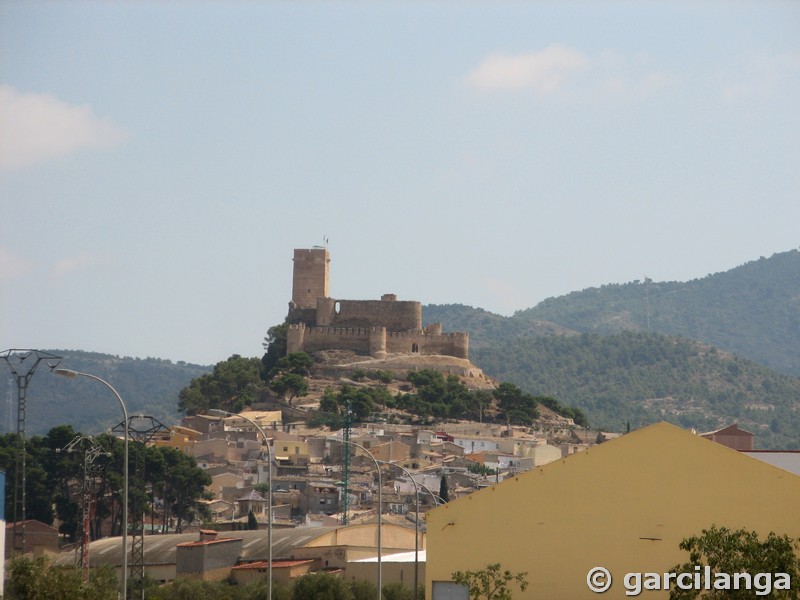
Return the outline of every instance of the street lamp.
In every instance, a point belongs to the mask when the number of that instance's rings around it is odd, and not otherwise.
[[[268,458],[268,503],[267,502],[268,518],[267,522],[268,528],[268,600],[272,600],[272,583],[273,579],[272,550],[272,531],[273,527],[272,504],[272,495],[273,491],[272,482],[272,455],[266,434],[260,425],[253,420],[239,413],[233,413],[220,409],[209,409],[207,413],[217,416],[225,416],[241,418],[256,427],[266,443]]]
[[[418,596],[419,583],[418,576],[418,569],[419,563],[418,559],[419,547],[419,485],[408,470],[401,466],[387,461],[378,461],[379,463],[396,467],[409,477],[414,485],[415,493],[415,544],[414,589],[414,600],[417,600]]]
[[[378,499],[377,522],[378,526],[377,539],[377,599],[381,600],[382,596],[382,513],[382,477],[379,462],[369,450],[360,444],[348,440],[338,439],[331,440],[336,441],[344,444],[348,444],[360,449],[366,453],[371,458],[375,465],[378,477]]]
[[[117,399],[123,412],[124,426],[124,459],[123,474],[122,541],[122,580],[121,584],[123,600],[127,599],[127,575],[128,571],[127,550],[128,516],[128,502],[129,470],[128,466],[129,458],[129,432],[128,413],[125,405],[120,395],[112,385],[100,377],[87,373],[61,368],[57,368],[52,371],[58,375],[71,379],[81,376],[100,382],[110,389]]]

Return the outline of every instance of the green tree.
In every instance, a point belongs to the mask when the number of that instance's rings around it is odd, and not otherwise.
[[[507,422],[512,422],[525,424],[529,424],[538,418],[537,401],[535,397],[510,383],[505,382],[500,384],[494,393],[495,397],[498,401],[498,407],[505,415]]]
[[[307,395],[308,390],[308,382],[304,376],[294,373],[281,373],[276,376],[270,381],[269,386],[270,390],[272,391],[291,406],[293,398],[300,397]]]
[[[42,456],[43,466],[50,480],[50,486],[54,493],[53,502],[59,522],[59,532],[65,535],[69,541],[74,542],[81,528],[81,509],[79,504],[81,487],[84,471],[85,452],[90,446],[89,440],[73,430],[71,425],[61,425],[51,429],[44,438],[44,444],[48,451]],[[82,439],[68,452],[61,451],[74,441],[79,435]],[[99,457],[93,466],[97,468],[104,462],[102,457]]]
[[[365,580],[353,580],[348,583],[348,587],[352,596],[352,600],[373,600],[376,598],[377,592],[376,594],[377,587],[373,582]]]
[[[288,373],[293,373],[304,376],[308,376],[314,363],[313,359],[304,351],[289,354],[278,360],[273,370],[273,374]]]
[[[269,389],[290,404],[294,398],[304,396],[308,391],[308,384],[307,377],[313,364],[313,360],[306,352],[296,352],[280,358],[268,375]]]
[[[265,352],[261,360],[263,368],[262,373],[265,381],[270,373],[271,373],[280,359],[286,356],[287,352],[287,333],[289,324],[286,322],[269,328],[262,344]]]
[[[226,581],[207,581],[179,578],[167,584],[150,590],[145,597],[149,600],[245,600],[266,598],[265,592],[259,595],[248,593],[254,589],[249,586],[244,588],[232,585]]]
[[[798,544],[785,534],[780,536],[771,531],[762,542],[756,532],[743,529],[732,531],[727,528],[713,525],[709,530],[702,530],[701,535],[685,538],[680,544],[681,549],[689,552],[689,562],[674,566],[671,571],[677,573],[696,573],[695,567],[699,567],[702,573],[707,565],[713,574],[721,573],[725,574],[748,573],[754,578],[758,573],[786,573],[793,582],[800,581],[800,559],[797,554]],[[699,597],[714,599],[753,599],[762,598],[794,600],[800,598],[800,590],[778,590],[773,588],[769,595],[759,593],[755,585],[750,589],[711,590],[706,592],[702,590],[683,590],[674,585],[670,592],[670,600],[687,600]]]
[[[71,567],[53,567],[46,557],[29,558],[22,555],[11,560],[8,566],[5,598],[9,600],[114,600],[117,596],[117,581],[112,569],[107,567],[93,569],[92,576],[87,584],[83,583],[82,574],[78,569]]]
[[[453,582],[464,585],[469,589],[470,600],[512,600],[512,587],[517,586],[522,592],[528,587],[527,572],[512,573],[508,570],[501,570],[500,563],[488,564],[484,569],[476,571],[456,571],[450,576]]]
[[[122,498],[124,463],[124,443],[113,435],[107,433],[97,436],[96,440],[110,455],[105,468],[99,477],[95,496],[96,500],[93,520],[90,527],[90,539],[97,539],[101,537],[102,527],[104,520],[111,519],[111,536],[121,535],[122,527]],[[136,447],[132,443],[131,448]]]
[[[393,582],[383,586],[383,592],[382,596],[383,600],[414,600],[415,598],[413,587],[407,586],[400,582]],[[424,586],[420,585],[416,598],[423,600],[425,596],[424,591]]]
[[[178,407],[180,411],[190,414],[203,413],[212,408],[238,412],[259,398],[264,389],[261,373],[261,361],[256,358],[244,358],[238,355],[233,355],[228,359],[215,364],[213,371],[192,380],[190,385],[180,391]]]
[[[248,512],[247,519],[247,526],[248,530],[258,530],[258,522],[251,508]]]
[[[447,418],[462,418],[473,415],[479,416],[479,402],[475,402],[475,396],[456,375],[450,375],[446,377],[440,372],[430,369],[423,369],[418,371],[411,371],[407,372],[407,380],[416,387],[415,393],[404,395],[398,398],[397,406],[420,416],[431,416]]]
[[[163,446],[149,448],[147,470],[149,482],[156,496],[162,499],[165,512],[163,522],[165,526],[169,516],[175,519],[175,532],[180,532],[187,526],[203,515],[204,508],[200,501],[204,498],[205,488],[212,483],[211,476],[204,470],[198,467],[194,458],[185,454],[174,448]]]
[[[448,486],[447,479],[444,473],[443,473],[440,481],[439,496],[445,503],[449,502],[449,490]]]
[[[349,404],[352,415],[357,419],[363,420],[376,410],[379,404],[384,405],[392,401],[391,393],[383,387],[356,387],[344,384],[337,393],[329,389],[325,392],[320,403],[320,409],[325,412],[337,414],[344,414],[345,408]]]
[[[292,600],[353,600],[352,594],[346,583],[336,575],[321,573],[310,573],[295,580],[293,586]]]
[[[56,483],[56,478],[49,475],[44,466],[46,457],[50,450],[41,436],[34,436],[26,440],[25,448],[26,456],[26,518],[38,520],[50,525],[54,519],[53,507]],[[5,520],[9,523],[13,521],[14,501],[14,486],[19,438],[15,432],[0,436],[0,470],[4,470],[6,474]]]

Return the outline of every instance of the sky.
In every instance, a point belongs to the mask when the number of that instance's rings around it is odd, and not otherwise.
[[[612,1],[194,2],[1,2],[0,7],[0,348],[81,350],[211,365],[232,355],[261,356],[266,329],[284,320],[291,295],[292,250],[327,244],[330,252],[330,294],[337,299],[378,299],[384,292],[428,304],[460,303],[507,315],[572,291],[635,280],[688,281],[800,246],[800,2]]]

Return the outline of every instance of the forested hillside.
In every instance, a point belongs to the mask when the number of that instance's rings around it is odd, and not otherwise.
[[[800,448],[800,279],[800,252],[794,250],[748,263],[727,272],[684,283],[643,281],[593,288],[546,300],[509,318],[461,305],[432,305],[423,307],[424,323],[441,322],[446,331],[469,331],[471,359],[491,376],[517,384],[530,393],[555,396],[561,403],[583,409],[594,427],[614,430],[664,419],[688,427],[710,429],[736,421],[757,433],[757,445],[766,448]]]
[[[800,449],[800,379],[778,373],[754,362],[725,353],[711,346],[686,339],[639,332],[624,332],[610,335],[590,334],[513,339],[506,346],[475,350],[474,360],[493,376],[513,383],[532,394],[553,396],[563,404],[577,407],[587,415],[593,428],[621,431],[629,424],[633,427],[664,420],[689,428],[709,430],[735,422],[757,434],[757,446],[763,448]]]
[[[66,350],[46,350],[52,354],[63,357],[60,367],[94,374],[110,382],[121,395],[130,415],[143,414],[155,417],[167,425],[178,422],[178,394],[192,379],[210,371],[209,367],[153,358],[142,359],[87,352]],[[88,435],[105,431],[122,421],[122,413],[117,401],[109,389],[100,383],[85,378],[67,379],[51,373],[46,364],[41,363],[33,375],[27,393],[26,429],[29,434],[44,434],[57,425],[68,425]],[[3,400],[0,404],[0,433],[17,432],[17,388],[6,365],[0,365],[0,381],[3,385]]]
[[[608,333],[629,329],[648,330],[669,335],[678,335],[706,342],[788,374],[800,376],[800,251],[793,250],[750,262],[726,272],[687,282],[656,282],[649,280],[593,288],[546,300],[532,308],[515,313],[513,322],[547,321],[575,331]]]

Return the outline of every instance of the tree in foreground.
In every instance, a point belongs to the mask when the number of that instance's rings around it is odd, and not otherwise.
[[[352,600],[353,596],[346,583],[336,575],[321,573],[313,573],[302,576],[293,582],[292,595],[292,600]]]
[[[55,567],[44,557],[30,558],[23,556],[11,559],[8,565],[6,588],[6,599],[11,600],[116,600],[118,583],[112,569],[107,567],[93,569],[88,583],[84,584],[81,571],[73,567]]]
[[[517,587],[523,592],[528,587],[527,572],[513,573],[509,570],[501,570],[500,563],[488,564],[484,569],[476,571],[456,571],[450,576],[453,582],[467,586],[471,600],[512,600],[512,588]]]
[[[383,600],[414,600],[415,598],[413,586],[407,586],[400,582],[392,582],[383,586],[383,592],[382,596]],[[416,597],[420,599],[424,600],[425,596],[424,585],[420,585]]]
[[[786,535],[779,536],[772,532],[761,542],[756,532],[743,529],[733,531],[724,527],[713,526],[707,530],[703,530],[701,535],[685,538],[680,544],[681,549],[689,552],[689,562],[673,567],[672,573],[688,573],[701,577],[701,587],[706,565],[711,569],[710,590],[681,589],[674,583],[670,593],[670,600],[687,600],[699,597],[714,599],[752,599],[761,598],[795,600],[800,599],[800,589],[795,585],[795,590],[783,589],[776,574],[786,574],[791,582],[800,582],[800,559],[797,554],[798,544]],[[740,588],[748,587],[752,589],[714,589],[716,581],[720,587],[733,587],[725,584],[725,578],[738,573],[750,574],[751,586],[740,584]],[[757,574],[769,574],[769,581],[764,577],[756,581]]]

